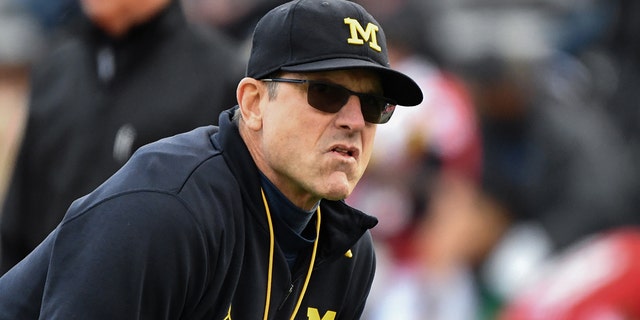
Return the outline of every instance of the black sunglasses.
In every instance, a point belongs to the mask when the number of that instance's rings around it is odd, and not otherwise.
[[[339,85],[321,81],[299,79],[277,78],[271,78],[269,79],[261,79],[261,81],[268,82],[281,82],[299,84],[308,84],[307,91],[307,102],[313,107],[321,111],[329,113],[337,113],[347,102],[350,96],[354,95],[359,98],[364,121],[379,124],[388,122],[392,115],[396,106],[396,102],[390,99],[380,96],[369,94],[355,92]]]

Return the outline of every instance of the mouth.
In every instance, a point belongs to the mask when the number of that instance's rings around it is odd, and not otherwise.
[[[338,154],[344,157],[346,157],[357,158],[359,154],[359,150],[358,149],[354,147],[350,147],[341,145],[338,145],[333,147],[329,150],[333,153]]]

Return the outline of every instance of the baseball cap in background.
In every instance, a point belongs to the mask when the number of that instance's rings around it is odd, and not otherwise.
[[[362,68],[376,71],[380,76],[385,97],[393,100],[402,106],[415,106],[422,102],[423,95],[418,85],[409,76],[390,68],[385,35],[379,23],[360,5],[346,0],[297,0],[283,4],[270,11],[258,22],[254,31],[252,46],[247,68],[247,77],[261,79],[276,71],[297,72],[310,72]]]

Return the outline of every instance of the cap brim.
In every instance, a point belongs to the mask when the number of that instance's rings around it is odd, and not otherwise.
[[[374,70],[380,75],[384,96],[395,101],[401,106],[414,106],[420,104],[424,98],[421,90],[417,84],[409,77],[402,73],[367,60],[348,58],[335,58],[281,67],[281,71],[294,72],[310,72],[353,69],[360,68]]]

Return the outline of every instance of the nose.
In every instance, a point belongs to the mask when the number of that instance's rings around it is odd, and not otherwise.
[[[337,119],[336,124],[341,127],[352,130],[360,130],[365,127],[366,123],[362,112],[359,98],[355,95],[351,95],[346,103],[340,110],[337,114]]]

